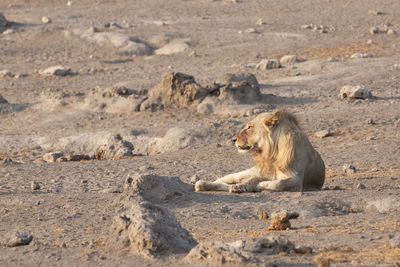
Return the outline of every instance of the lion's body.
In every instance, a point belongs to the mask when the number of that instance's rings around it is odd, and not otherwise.
[[[278,111],[272,115],[265,113],[259,115],[247,124],[246,128],[242,129],[233,139],[239,152],[252,152],[255,163],[255,167],[238,173],[234,173],[223,177],[214,182],[198,181],[195,186],[195,191],[227,191],[240,193],[241,192],[254,192],[263,190],[282,191],[303,191],[304,188],[321,188],[325,179],[325,168],[324,163],[318,152],[313,148],[307,137],[301,130],[295,117],[287,112],[282,111]]]

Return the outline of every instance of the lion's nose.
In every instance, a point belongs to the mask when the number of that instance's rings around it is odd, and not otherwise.
[[[236,137],[233,137],[232,140],[233,143],[236,143],[237,139]]]

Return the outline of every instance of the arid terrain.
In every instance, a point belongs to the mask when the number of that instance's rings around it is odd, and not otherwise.
[[[293,266],[400,266],[400,0],[149,0],[145,1],[75,0],[2,0],[0,4],[0,144],[0,266],[220,266]],[[193,184],[200,179],[211,181],[230,173],[250,168],[253,164],[251,156],[238,153],[231,140],[232,136],[257,114],[282,108],[295,114],[314,147],[321,154],[326,166],[326,180],[322,190],[301,192],[267,192],[235,194],[219,192],[193,192]],[[290,221],[291,227],[285,230],[270,230],[271,217],[282,212],[297,213],[299,217]],[[354,97],[342,88],[365,90]]]

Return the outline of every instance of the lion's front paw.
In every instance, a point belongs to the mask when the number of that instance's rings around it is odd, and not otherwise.
[[[194,188],[195,191],[207,191],[208,189],[207,190],[207,185],[206,181],[200,180],[196,182]]]
[[[233,184],[235,185],[230,185],[229,188],[229,192],[232,193],[242,193],[247,191],[246,186],[242,184]]]

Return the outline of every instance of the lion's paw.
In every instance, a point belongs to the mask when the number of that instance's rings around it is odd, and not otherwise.
[[[207,185],[206,181],[200,180],[196,182],[194,188],[195,191],[207,191]]]
[[[232,193],[240,193],[247,192],[246,186],[242,184],[233,184],[235,185],[230,185],[229,188],[229,192]]]

